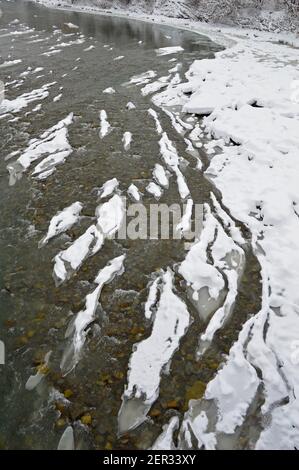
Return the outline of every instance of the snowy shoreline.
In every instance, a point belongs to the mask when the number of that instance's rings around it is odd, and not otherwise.
[[[238,34],[243,33],[251,37],[259,36],[267,40],[287,42],[295,47],[299,47],[299,37],[294,33],[261,31],[254,29],[228,26],[220,23],[219,24],[207,23],[187,19],[173,18],[161,15],[155,15],[136,13],[130,11],[126,12],[122,9],[115,8],[107,10],[102,8],[73,6],[68,3],[64,3],[57,0],[31,0],[48,8],[92,14],[104,15],[136,20],[152,24],[164,25],[207,36],[209,38],[223,47],[230,47],[238,42]]]
[[[178,27],[205,35],[228,48],[216,54],[214,59],[195,61],[187,75],[187,83],[171,85],[152,99],[157,106],[181,105],[184,112],[210,116],[205,118],[200,131],[212,139],[206,148],[211,158],[206,174],[221,192],[223,203],[233,216],[248,227],[252,236],[252,247],[262,267],[263,289],[262,308],[260,312],[249,312],[253,316],[244,324],[238,340],[232,348],[225,364],[208,386],[205,396],[206,400],[216,400],[219,416],[213,433],[207,433],[207,417],[203,411],[195,416],[192,403],[184,421],[186,437],[190,425],[202,445],[209,438],[209,448],[216,448],[216,435],[231,435],[244,423],[249,409],[261,389],[264,401],[260,413],[271,423],[261,432],[256,445],[256,449],[293,449],[299,447],[299,353],[299,297],[298,293],[299,237],[298,183],[299,171],[299,92],[298,41],[293,34],[277,34],[242,30],[237,28],[219,27],[171,19],[155,19],[155,23]],[[106,11],[78,8],[66,8],[70,10],[141,19],[139,15],[112,13]],[[52,8],[58,5],[48,2],[41,2]],[[141,20],[150,22],[154,19],[149,16]]]

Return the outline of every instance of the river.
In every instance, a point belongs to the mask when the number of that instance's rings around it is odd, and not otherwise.
[[[74,430],[76,449],[143,449],[151,447],[171,417],[176,416],[181,420],[188,408],[188,398],[201,398],[206,385],[215,374],[250,311],[257,311],[260,297],[259,266],[248,247],[232,318],[206,353],[198,360],[198,341],[206,322],[200,315],[177,268],[187,255],[185,239],[106,239],[101,249],[70,272],[64,283],[53,278],[53,259],[82,235],[95,221],[96,209],[100,202],[98,189],[116,177],[118,185],[112,193],[124,196],[132,183],[139,189],[145,208],[158,201],[146,188],[153,180],[152,173],[156,163],[161,164],[161,140],[156,126],[160,124],[180,156],[179,171],[189,188],[194,204],[210,204],[210,191],[219,196],[199,167],[206,168],[210,159],[202,146],[191,149],[177,129],[180,124],[186,134],[199,121],[196,116],[179,116],[174,127],[174,115],[157,108],[152,102],[153,90],[143,90],[160,76],[156,90],[173,79],[181,82],[194,59],[210,58],[221,48],[204,36],[170,27],[116,17],[47,9],[34,3],[19,1],[1,2],[0,37],[0,78],[5,86],[5,98],[0,107],[0,184],[1,206],[0,243],[0,338],[5,346],[5,365],[0,365],[0,449],[56,449],[64,431],[69,425]],[[149,287],[159,272],[166,273],[169,267],[174,275],[173,288],[190,313],[189,326],[167,364],[162,366],[158,395],[141,414],[148,415],[137,427],[127,423],[133,418],[120,413],[130,363],[134,346],[152,335],[152,322],[143,315]],[[65,337],[73,318],[85,308],[85,298],[94,290],[96,274],[112,260],[125,254],[124,270],[104,284],[95,314],[83,332],[84,346],[77,361],[70,366],[62,360],[69,354],[69,338]],[[81,217],[65,232],[39,247],[53,216],[77,201],[82,204]],[[40,172],[33,169],[49,151],[49,141],[54,135],[59,141],[56,148],[64,153],[62,160]],[[168,172],[169,185],[158,200],[168,205],[183,203],[177,180]],[[25,153],[29,157],[28,167],[22,168],[17,160]],[[37,374],[41,381],[32,388],[28,379]],[[40,153],[33,158],[36,144]]]

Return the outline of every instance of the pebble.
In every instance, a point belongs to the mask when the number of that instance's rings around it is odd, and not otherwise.
[[[82,424],[87,425],[91,425],[92,421],[92,418],[90,414],[85,414],[87,415],[82,416],[80,420]]]

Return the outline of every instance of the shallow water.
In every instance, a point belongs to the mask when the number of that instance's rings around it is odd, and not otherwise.
[[[95,189],[116,176],[120,183],[119,189],[124,195],[133,181],[143,193],[143,203],[147,207],[156,201],[144,190],[152,178],[152,171],[156,163],[160,163],[159,142],[154,121],[147,111],[152,106],[151,95],[143,97],[138,86],[126,86],[131,77],[153,69],[159,77],[169,75],[168,70],[180,63],[181,80],[194,59],[211,57],[220,48],[205,37],[167,27],[113,17],[49,10],[29,2],[0,2],[3,14],[0,20],[0,42],[2,62],[19,59],[23,61],[0,69],[0,79],[6,84],[5,97],[10,100],[50,82],[49,97],[31,103],[19,112],[4,116],[0,121],[1,158],[0,165],[1,222],[0,235],[1,290],[0,299],[0,339],[4,341],[6,349],[6,365],[0,367],[0,417],[0,448],[14,448],[55,449],[68,423],[74,427],[77,448],[149,448],[173,413],[181,417],[187,408],[192,386],[202,389],[214,375],[248,315],[257,310],[259,301],[259,267],[252,253],[248,253],[246,267],[232,321],[217,335],[212,347],[201,361],[196,356],[198,338],[204,327],[180,277],[174,277],[177,291],[188,307],[193,322],[173,358],[170,375],[162,377],[159,396],[150,413],[151,418],[134,431],[118,436],[118,417],[133,345],[150,335],[152,325],[144,316],[144,304],[152,275],[163,268],[174,267],[186,257],[184,240],[108,240],[96,255],[89,258],[68,282],[56,288],[52,275],[54,256],[84,232],[94,221],[95,210],[99,202]],[[31,178],[31,167],[14,185],[9,185],[7,165],[16,159],[4,159],[12,152],[26,148],[30,139],[35,138],[67,116],[70,112],[74,113],[74,122],[69,127],[69,142],[74,152],[43,182]],[[76,368],[64,377],[59,366],[67,344],[65,333],[72,315],[81,310],[98,272],[111,259],[126,252],[125,272],[103,288],[96,319],[90,327],[82,356]],[[181,168],[195,203],[202,204],[210,201],[211,184],[196,168],[196,159],[188,154],[183,140],[173,128],[167,115],[157,109],[162,126],[186,162]],[[55,238],[38,250],[38,242],[46,234],[49,222],[54,215],[77,200],[83,204],[82,219],[64,235]],[[171,177],[169,187],[159,202],[181,203],[175,179]],[[34,375],[41,365],[45,377],[40,385],[32,391],[24,389],[29,376]],[[113,129],[103,140],[99,138],[100,123],[99,114],[103,108]],[[185,51],[165,56],[158,56],[155,49],[180,45]],[[122,142],[123,133],[130,131],[134,136],[129,150],[125,152]],[[43,55],[59,48],[59,43],[71,43],[79,39],[78,43],[61,47],[61,51],[51,55]],[[126,109],[127,102],[133,102],[137,108],[130,111]],[[114,87],[116,94],[102,94],[109,87]],[[52,351],[48,365],[43,364],[48,351]],[[208,162],[207,157],[200,151],[205,167]],[[28,75],[20,76],[28,67],[32,69]],[[40,72],[30,73],[37,67],[44,68]],[[251,291],[245,282],[251,277]],[[32,111],[39,102],[41,110]],[[70,401],[64,401],[59,393],[65,395]],[[52,101],[61,92],[61,100]],[[79,25],[75,29],[65,23]]]

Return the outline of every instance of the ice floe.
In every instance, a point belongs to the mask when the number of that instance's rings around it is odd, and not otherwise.
[[[184,303],[173,291],[173,274],[169,268],[162,276],[161,294],[155,315],[151,335],[146,339],[135,345],[130,361],[128,376],[128,384],[124,392],[123,399],[123,403],[119,413],[119,428],[121,432],[134,428],[143,422],[149,409],[158,396],[161,375],[165,369],[166,365],[170,363],[174,353],[178,349],[180,340],[185,333],[190,323],[190,318],[188,310]],[[132,412],[128,413],[128,409],[132,404],[132,399],[134,405],[134,399],[138,412],[136,413]]]
[[[181,232],[183,235],[191,230],[192,215],[193,203],[193,199],[189,198],[186,203],[185,211],[180,222],[176,227],[176,230]]]
[[[158,276],[154,281],[150,283],[149,291],[147,300],[145,304],[144,312],[145,316],[147,319],[151,319],[153,314],[153,310],[152,310],[157,301],[158,297],[158,288],[161,280]]]
[[[182,105],[184,113],[211,114],[189,134],[188,138],[198,148],[203,138],[213,138],[214,142],[206,147],[211,159],[206,175],[222,193],[222,206],[213,203],[218,216],[222,221],[222,227],[218,226],[216,239],[211,239],[206,228],[199,243],[192,247],[180,269],[184,271],[194,254],[200,258],[200,247],[205,238],[215,242],[213,252],[214,260],[210,280],[219,284],[214,293],[221,296],[221,276],[225,276],[227,290],[220,301],[210,312],[214,312],[201,339],[209,339],[229,316],[236,296],[243,255],[238,249],[244,240],[238,228],[222,207],[228,208],[234,218],[243,222],[251,233],[251,243],[261,265],[263,288],[262,309],[246,322],[224,365],[207,387],[205,400],[214,401],[217,413],[214,436],[208,430],[207,421],[200,408],[195,410],[187,425],[198,439],[198,447],[215,448],[219,433],[230,435],[243,423],[250,406],[254,406],[258,390],[263,390],[263,404],[259,409],[261,415],[270,422],[260,433],[255,444],[257,449],[293,449],[299,446],[299,406],[294,392],[299,386],[297,370],[298,362],[293,360],[295,337],[293,333],[298,327],[298,245],[299,221],[296,207],[298,203],[297,189],[298,117],[299,105],[292,91],[298,80],[298,50],[271,40],[232,33],[234,44],[228,49],[216,54],[216,59],[196,60],[187,74],[188,83],[177,85],[176,90],[171,87],[154,97],[154,104],[161,106]],[[189,269],[184,273],[191,283],[197,279],[201,285],[201,280]],[[228,252],[221,261],[220,254],[224,248]],[[209,224],[211,228],[218,224],[211,218]],[[164,145],[165,155],[169,158],[168,149]]]
[[[79,29],[79,26],[70,22],[66,23],[64,23],[64,25],[71,29]]]
[[[169,450],[177,450],[175,445],[173,441],[173,435],[175,431],[179,428],[179,418],[175,416],[170,419],[169,423],[163,426],[163,431],[159,437],[156,440],[152,447],[152,450],[158,451],[162,451],[166,449]]]
[[[136,105],[134,103],[130,102],[128,102],[126,106],[127,109],[130,110],[136,109]]]
[[[95,48],[95,46],[93,45],[92,45],[88,46],[88,47],[84,49],[84,52],[87,52]]]
[[[157,76],[157,73],[154,71],[150,70],[139,75],[136,75],[132,77],[131,78],[127,85],[134,85],[138,86],[139,85],[143,85],[149,83],[149,81]]]
[[[105,94],[115,94],[116,92],[114,88],[113,87],[109,87],[103,90],[104,95]]]
[[[123,134],[122,143],[123,141],[124,150],[129,150],[131,145],[132,139],[132,133],[128,131],[127,131]]]
[[[160,122],[158,116],[157,112],[151,108],[148,110],[148,114],[153,117],[154,121],[155,121],[156,129],[158,134],[162,134],[163,130]]]
[[[107,119],[107,114],[105,110],[101,110],[100,115],[100,124],[101,126],[100,131],[100,135],[99,133],[101,139],[105,137],[111,130],[111,126]]]
[[[185,180],[179,168],[180,160],[176,149],[173,144],[169,139],[166,133],[164,132],[159,142],[161,155],[169,169],[176,175],[177,179],[178,188],[181,198],[184,199],[189,196],[190,192]]]
[[[116,189],[119,185],[119,181],[115,178],[113,178],[113,179],[106,181],[103,185],[99,190],[99,194],[101,199],[105,198],[111,195]]]
[[[16,60],[12,60],[4,61],[4,62],[0,64],[0,68],[4,68],[11,67],[18,64],[22,62],[22,60],[20,59],[14,59]]]
[[[81,351],[86,339],[87,329],[88,327],[95,319],[96,312],[103,286],[113,280],[116,275],[121,275],[124,270],[124,263],[125,255],[122,255],[110,261],[104,268],[100,270],[94,281],[97,286],[93,292],[87,295],[85,303],[85,308],[79,312],[71,322],[66,332],[66,337],[71,338],[71,344],[66,347],[61,363],[61,369],[64,375],[70,372],[75,367],[79,360]]]
[[[141,199],[141,195],[139,191],[139,190],[136,185],[132,183],[129,187],[128,189],[128,193],[129,195],[134,201],[139,202]]]
[[[45,237],[40,241],[39,245],[40,247],[48,243],[49,240],[58,235],[70,229],[74,224],[78,222],[83,206],[80,202],[76,202],[71,205],[67,207],[60,212],[57,213],[51,220],[49,226],[48,231]]]
[[[185,50],[180,46],[169,46],[171,47],[166,47],[157,49],[156,52],[158,56],[161,56],[173,54],[180,52],[182,52]]]
[[[62,451],[69,450],[75,450],[74,434],[72,426],[68,426],[63,433],[58,444],[57,450],[64,450]]]
[[[168,86],[168,82],[170,78],[170,76],[164,76],[162,77],[161,77],[157,80],[151,83],[146,84],[141,90],[142,95],[145,96],[155,93],[160,90],[167,87]]]
[[[159,164],[156,164],[154,169],[153,171],[153,175],[158,184],[163,187],[166,188],[169,186],[169,181],[168,176],[163,166]]]
[[[41,88],[30,91],[32,92],[25,93],[14,99],[13,100],[5,99],[0,103],[0,115],[6,113],[17,113],[34,101],[38,101],[43,100],[49,96],[49,88],[57,82],[53,82],[43,85]]]
[[[60,101],[60,100],[62,96],[61,92],[60,94],[57,95],[53,98],[53,102],[57,102]]]
[[[29,169],[32,163],[46,154],[51,154],[40,162],[34,171],[35,175],[51,170],[58,164],[64,162],[67,157],[72,153],[72,148],[69,143],[68,138],[68,127],[73,121],[73,115],[71,112],[66,118],[60,121],[55,125],[43,133],[39,138],[31,140],[28,146],[19,158],[15,162],[8,165],[7,168],[10,174],[10,180],[11,184],[21,177],[22,173]]]
[[[56,255],[54,259],[54,279],[58,285],[70,278],[74,271],[78,270],[86,258],[95,255],[102,247],[106,238],[110,238],[120,229],[124,215],[124,204],[120,196],[115,195],[105,203],[98,206],[96,210],[97,224],[91,226],[67,248]]]
[[[150,182],[147,186],[146,188],[147,192],[148,192],[153,195],[156,199],[160,199],[160,198],[162,195],[163,191],[160,186],[153,182]]]

